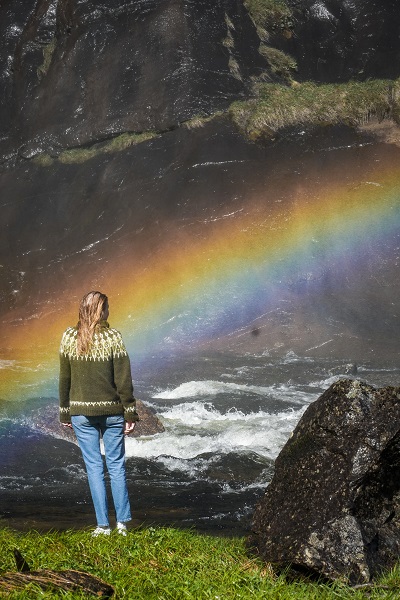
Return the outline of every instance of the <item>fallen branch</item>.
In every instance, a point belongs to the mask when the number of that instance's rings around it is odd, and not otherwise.
[[[102,598],[110,598],[114,593],[114,588],[99,578],[88,573],[74,570],[66,570],[58,571],[46,569],[34,571],[31,571],[29,566],[18,550],[14,550],[14,554],[19,572],[7,572],[0,576],[0,592],[10,592],[23,589],[30,584],[34,584],[45,590],[59,588],[68,591],[73,591],[80,590],[92,595]]]

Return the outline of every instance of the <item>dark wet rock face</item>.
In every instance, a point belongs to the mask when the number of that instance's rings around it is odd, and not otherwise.
[[[71,147],[111,137],[120,132],[152,130],[165,131],[197,115],[206,115],[224,107],[246,91],[251,75],[258,75],[267,65],[258,52],[259,39],[243,3],[230,0],[138,0],[134,2],[111,0],[104,2],[65,0],[28,0],[24,2],[10,1],[0,6],[0,34],[5,42],[6,51],[1,54],[0,85],[2,92],[2,113],[0,129],[3,133],[3,153],[14,153],[17,147],[22,157],[29,158],[42,151],[56,152],[62,147]]]
[[[384,568],[391,568],[398,559],[400,548],[400,388],[385,388],[377,389],[357,381],[343,380],[334,384],[314,403],[309,407],[276,461],[274,477],[255,512],[251,542],[265,560],[281,567],[289,566],[332,579],[342,578],[351,582],[367,582]]]
[[[283,192],[283,213],[292,211],[292,199],[297,197],[299,176],[316,181],[340,164],[339,179],[353,185],[352,172],[376,186],[369,173],[379,161],[390,169],[398,162],[397,147],[368,148],[373,137],[345,127],[321,127],[318,131],[286,130],[262,145],[245,140],[225,115],[207,123],[197,118],[223,110],[234,100],[251,96],[253,79],[272,81],[271,71],[259,52],[260,38],[242,0],[106,0],[100,3],[87,0],[0,0],[0,34],[4,45],[0,55],[0,175],[2,235],[0,239],[0,313],[10,332],[28,314],[31,321],[43,318],[42,305],[62,305],[54,300],[54,281],[70,293],[71,277],[108,287],[108,273],[100,267],[115,259],[145,269],[155,252],[186,242],[186,224],[203,224],[197,235],[207,239],[215,216],[235,219],[251,210],[255,195],[272,209]],[[295,326],[288,325],[286,311],[263,324],[251,325],[251,347],[260,352],[272,340],[295,352],[328,347],[346,360],[365,360],[365,340],[377,340],[388,356],[398,352],[397,231],[372,251],[376,260],[365,272],[357,263],[358,257],[347,250],[346,272],[330,263],[326,269],[307,265],[296,276],[285,279],[279,301],[288,302]],[[358,73],[360,55],[369,56],[363,77],[375,73],[369,68],[377,55],[376,35],[391,47],[386,61],[395,76],[400,70],[398,59],[397,13],[389,2],[293,2],[293,33],[272,32],[268,44],[282,46],[297,57],[299,68],[296,79],[307,79],[312,73],[328,80]],[[145,131],[150,135],[141,143],[111,148],[111,139],[125,133]],[[221,338],[220,347],[228,342],[237,347],[245,337]],[[13,343],[2,332],[7,359]],[[356,40],[369,45],[367,54],[356,49]],[[79,156],[63,156],[63,150],[73,148]],[[337,335],[336,322],[345,322],[344,331]],[[362,22],[372,35],[357,32]],[[326,19],[325,7],[336,19]],[[339,35],[344,45],[336,44]]]
[[[397,166],[400,159],[399,149],[389,144],[376,148],[369,139],[349,128],[320,129],[313,137],[304,135],[274,142],[265,147],[246,142],[226,119],[215,119],[203,127],[192,129],[182,127],[156,138],[110,155],[99,154],[86,161],[66,164],[56,160],[49,167],[42,167],[34,161],[19,161],[14,168],[5,169],[0,175],[3,202],[0,247],[2,274],[0,281],[0,314],[3,321],[2,340],[4,347],[13,347],[14,330],[26,316],[32,321],[49,318],[43,306],[51,306],[58,318],[70,305],[75,320],[78,297],[71,297],[71,280],[80,281],[82,285],[109,288],[110,271],[121,263],[128,278],[133,264],[145,268],[154,254],[187,244],[187,224],[201,224],[195,231],[199,240],[206,240],[210,232],[204,222],[225,215],[252,211],[252,193],[260,195],[264,207],[271,205],[275,197],[281,197],[282,214],[291,214],[299,177],[306,182],[318,179],[322,163],[324,177],[329,179],[337,170],[349,188],[370,174],[378,158],[384,164]],[[400,325],[397,317],[400,279],[394,252],[398,245],[397,237],[386,237],[384,246],[374,245],[374,260],[361,268],[349,249],[347,264],[338,268],[331,262],[322,274],[318,265],[303,266],[295,277],[287,276],[280,287],[280,299],[287,304],[283,315],[279,308],[259,318],[256,327],[259,334],[221,336],[211,342],[215,348],[237,352],[260,352],[277,342],[287,351],[293,350],[299,354],[330,339],[329,354],[346,363],[349,359],[363,363],[378,354],[381,361],[398,362]],[[55,289],[67,290],[68,303],[59,302]],[[187,347],[196,342],[195,336],[189,332],[184,341]],[[316,269],[314,280],[305,279],[305,274]],[[165,349],[164,337],[160,336],[157,349]],[[384,286],[376,285],[377,280],[386,282]],[[56,333],[55,349],[61,334]],[[342,323],[339,336],[337,323]]]
[[[80,146],[108,139],[122,132],[166,131],[198,115],[207,115],[227,107],[229,103],[248,94],[255,76],[271,82],[274,78],[267,62],[259,53],[260,39],[242,0],[138,0],[132,3],[121,0],[106,0],[100,4],[89,0],[9,0],[0,4],[0,31],[3,47],[0,57],[0,156],[31,158],[41,152],[59,153],[63,148]],[[293,14],[290,30],[278,27],[268,32],[266,44],[286,51],[296,59],[298,66],[295,78],[301,81],[309,79],[326,82],[375,77],[398,77],[400,70],[400,13],[395,0],[287,0]]]
[[[311,79],[321,82],[346,81],[350,79],[363,80],[369,78],[395,78],[399,76],[400,53],[400,13],[397,0],[289,0],[288,5],[293,9],[293,34],[289,39],[280,32],[268,43],[276,44],[296,58],[298,65],[298,71],[295,78],[302,81]]]

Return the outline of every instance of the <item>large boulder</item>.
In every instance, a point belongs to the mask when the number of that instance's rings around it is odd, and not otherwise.
[[[154,435],[157,433],[161,433],[165,431],[165,429],[162,423],[153,410],[145,405],[141,400],[137,400],[136,407],[140,420],[136,424],[134,430],[132,434],[135,437]]]
[[[390,387],[376,389],[359,381],[341,380],[334,384],[315,402],[309,406],[289,440],[277,458],[274,476],[262,500],[256,508],[250,542],[264,560],[281,567],[287,566],[331,579],[342,579],[350,583],[368,582],[384,568],[391,568],[398,560],[400,552],[400,388]]]
[[[39,408],[30,420],[33,428],[41,432],[54,437],[72,441],[76,440],[74,432],[70,428],[62,427],[59,422],[58,415],[58,406],[56,404]],[[137,422],[133,431],[130,435],[132,437],[137,437],[154,435],[165,431],[164,426],[153,409],[145,405],[141,400],[136,400],[136,409],[140,420]]]

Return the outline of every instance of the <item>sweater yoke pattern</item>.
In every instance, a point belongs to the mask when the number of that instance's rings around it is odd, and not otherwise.
[[[117,330],[110,328],[102,328],[101,331],[94,334],[92,343],[88,353],[81,355],[77,355],[77,329],[73,327],[69,327],[64,333],[61,343],[60,351],[66,358],[78,360],[102,361],[109,360],[113,357],[117,358],[127,356],[127,352],[123,342],[121,334]]]
[[[77,327],[68,327],[63,334],[60,347],[60,369],[59,384],[60,406],[60,421],[66,423],[70,422],[72,416],[80,415],[91,416],[99,416],[124,415],[125,420],[139,420],[135,408],[136,401],[133,395],[132,377],[129,357],[121,335],[118,330],[111,328],[106,320],[102,320],[94,333],[90,347],[87,353],[83,355],[78,355],[77,350],[78,332]]]

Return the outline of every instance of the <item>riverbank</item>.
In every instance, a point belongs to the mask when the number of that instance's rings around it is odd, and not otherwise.
[[[92,538],[88,530],[41,533],[33,531],[21,534],[8,529],[0,529],[0,541],[1,573],[16,570],[12,549],[18,548],[32,570],[45,569],[63,570],[70,569],[85,571],[100,578],[115,588],[115,600],[122,598],[150,600],[177,599],[231,599],[244,598],[278,600],[298,600],[307,599],[330,600],[335,598],[360,600],[367,597],[373,599],[394,598],[398,592],[400,577],[400,568],[384,576],[371,587],[354,589],[338,583],[331,585],[303,580],[291,581],[283,574],[279,575],[248,552],[244,538],[222,538],[169,528],[147,528],[130,529],[126,538],[113,533],[110,537]],[[42,598],[60,597],[74,599],[90,597],[76,592],[39,591],[33,586],[22,591],[2,593],[12,600],[17,599]]]

